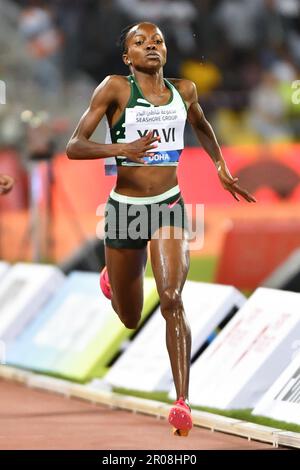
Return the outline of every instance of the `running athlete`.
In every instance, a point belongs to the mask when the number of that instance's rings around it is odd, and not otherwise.
[[[255,202],[255,198],[238,185],[238,178],[233,178],[228,170],[215,136],[199,105],[195,83],[184,79],[164,79],[163,73],[167,52],[163,34],[155,24],[144,22],[126,28],[121,37],[123,60],[130,70],[130,76],[108,76],[95,90],[89,107],[83,115],[67,146],[67,154],[70,159],[94,159],[114,157],[117,165],[117,182],[107,201],[105,219],[105,245],[106,267],[101,271],[100,284],[103,292],[111,301],[113,308],[125,326],[130,329],[137,329],[143,306],[143,278],[147,255],[147,246],[149,241],[152,267],[160,300],[160,308],[166,323],[166,341],[177,395],[177,399],[169,414],[169,422],[173,427],[175,435],[187,435],[192,426],[191,410],[188,401],[188,393],[191,352],[191,334],[184,310],[181,294],[189,268],[188,229],[184,205],[177,179],[177,167],[183,147],[183,135],[186,118],[190,122],[200,142],[215,164],[221,184],[238,201],[239,195],[249,202]],[[110,128],[111,143],[100,144],[88,140],[105,114]],[[133,223],[138,213],[140,233],[136,233],[138,224]],[[158,216],[154,209],[164,209],[163,216]]]

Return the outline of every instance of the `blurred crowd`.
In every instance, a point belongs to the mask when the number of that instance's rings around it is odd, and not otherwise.
[[[183,77],[193,80],[197,86],[200,103],[215,129],[221,144],[238,144],[246,142],[267,142],[277,140],[298,140],[300,135],[300,105],[292,102],[292,83],[300,77],[300,0],[294,0],[47,0],[13,0],[19,6],[18,32],[32,61],[33,78],[45,94],[56,94],[60,89],[66,90],[80,72],[98,84],[108,74],[127,74],[128,70],[122,62],[120,49],[117,43],[121,31],[126,25],[144,20],[157,23],[164,33],[168,49],[168,60],[164,73],[166,77]],[[188,132],[187,143],[191,145],[195,143],[193,135]]]

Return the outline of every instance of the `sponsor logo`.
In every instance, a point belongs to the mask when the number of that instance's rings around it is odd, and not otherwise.
[[[169,155],[165,153],[163,154],[159,154],[161,153],[157,154],[156,154],[153,156],[146,157],[148,162],[166,161],[169,161],[170,159]]]

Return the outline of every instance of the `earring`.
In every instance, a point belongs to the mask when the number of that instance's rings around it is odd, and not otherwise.
[[[128,61],[128,65],[131,64],[131,61]]]

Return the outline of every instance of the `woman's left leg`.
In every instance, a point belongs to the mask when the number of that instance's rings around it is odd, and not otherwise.
[[[164,228],[159,228],[159,238],[151,238],[150,245],[151,263],[160,299],[160,303],[162,314],[166,321],[166,341],[178,400],[182,396],[184,400],[188,399],[189,376],[191,353],[191,331],[185,313],[181,295],[182,291],[187,275],[189,267],[189,252],[188,237],[184,231],[181,238],[174,238],[174,229],[179,230],[178,227],[169,227],[171,236],[165,239],[162,235]]]

